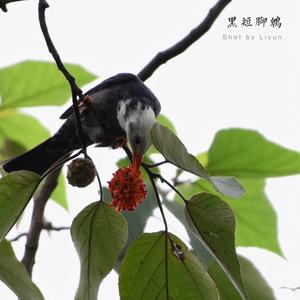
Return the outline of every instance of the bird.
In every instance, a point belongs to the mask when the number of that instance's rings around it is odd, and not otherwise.
[[[79,109],[82,132],[82,136],[85,146],[94,145],[98,147],[110,147],[114,149],[129,144],[133,154],[133,161],[140,165],[143,156],[151,145],[151,130],[161,109],[160,102],[154,94],[143,82],[138,76],[130,73],[120,73],[105,80],[85,93],[82,101],[78,99],[77,104]],[[66,120],[54,135],[34,148],[23,154],[4,163],[2,167],[8,173],[20,170],[25,170],[33,172],[41,176],[61,160],[69,156],[75,151],[81,148],[81,143],[76,126],[76,120],[73,105],[62,114],[60,118]]]

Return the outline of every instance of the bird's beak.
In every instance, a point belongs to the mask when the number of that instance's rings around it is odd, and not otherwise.
[[[138,171],[141,164],[142,159],[142,155],[139,154],[135,152],[133,154],[133,167],[135,171]]]

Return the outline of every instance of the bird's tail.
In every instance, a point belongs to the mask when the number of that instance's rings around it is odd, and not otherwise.
[[[53,147],[53,138],[49,138],[49,139],[40,144],[31,150],[15,158],[14,158],[3,164],[3,169],[7,172],[11,172],[21,170],[26,170],[34,172],[40,175],[44,173],[56,162],[65,156],[69,156],[68,155],[70,151],[67,147]]]

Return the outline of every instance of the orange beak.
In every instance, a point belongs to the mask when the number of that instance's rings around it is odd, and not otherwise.
[[[141,164],[142,159],[142,155],[135,153],[133,153],[133,168],[136,172],[138,171]]]

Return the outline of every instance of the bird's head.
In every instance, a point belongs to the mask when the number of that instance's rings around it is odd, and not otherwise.
[[[159,101],[149,88],[136,76],[132,74],[122,75],[128,79],[126,86],[121,88],[122,94],[118,103],[117,112],[117,118],[120,126],[126,133],[127,139],[133,152],[133,160],[135,165],[139,166],[143,155],[151,147],[151,130],[161,109]]]
[[[141,161],[142,157],[151,146],[151,130],[155,122],[155,113],[149,105],[143,108],[139,107],[135,110],[132,110],[125,121],[125,129],[129,143],[133,152],[133,160],[135,164],[139,166]]]

